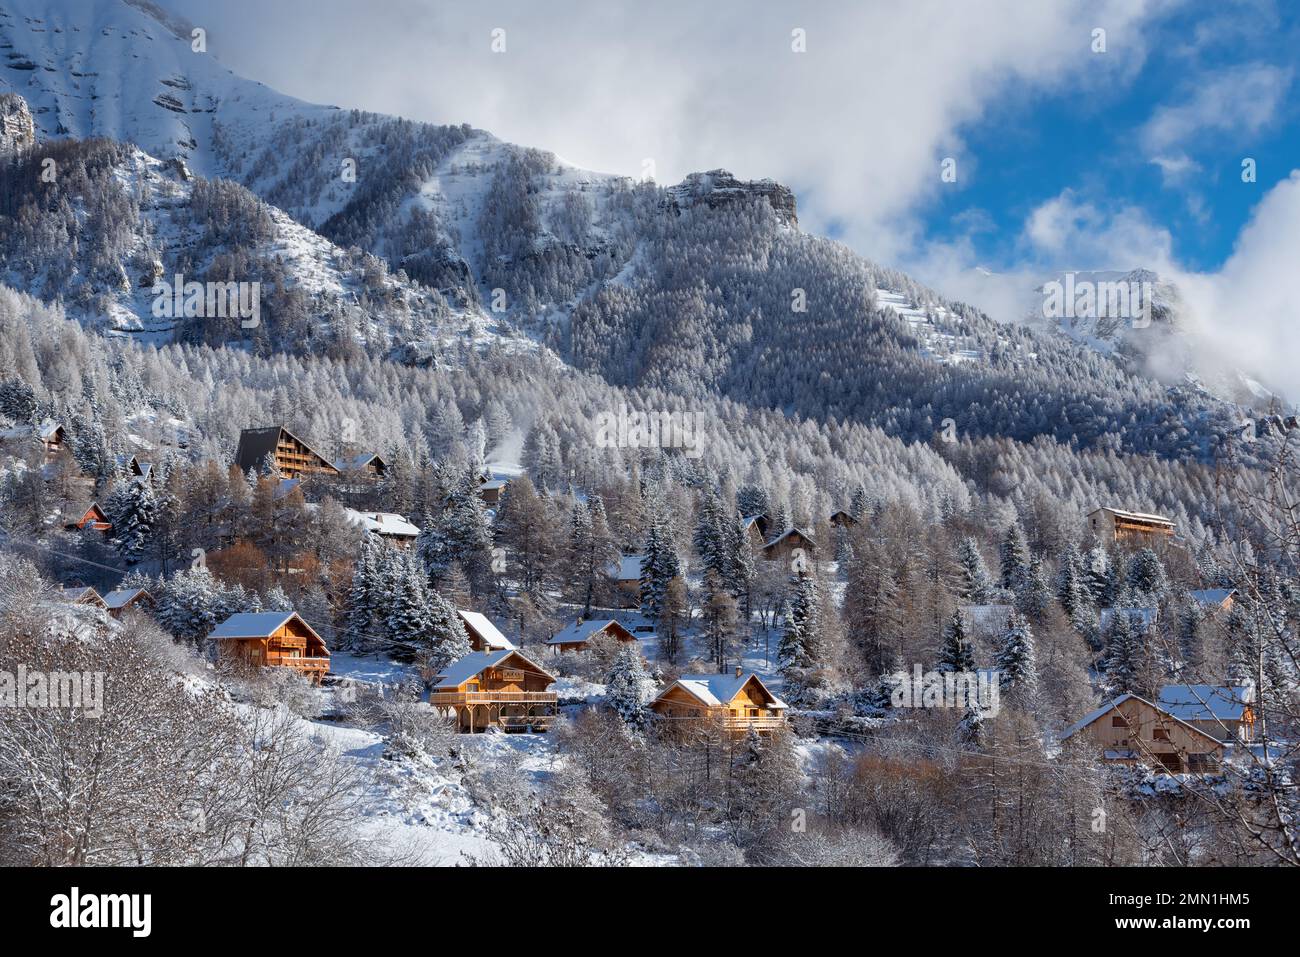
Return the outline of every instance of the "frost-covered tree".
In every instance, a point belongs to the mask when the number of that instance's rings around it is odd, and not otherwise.
[[[612,663],[606,682],[605,701],[631,729],[641,730],[646,727],[649,717],[647,709],[650,694],[647,690],[650,678],[639,650],[634,644],[629,643],[621,646]]]

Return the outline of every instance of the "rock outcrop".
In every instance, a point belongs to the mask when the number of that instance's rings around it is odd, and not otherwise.
[[[27,102],[18,94],[6,93],[0,95],[0,157],[12,155],[32,148],[36,142],[34,121]]]
[[[702,203],[713,209],[756,197],[765,199],[784,222],[791,226],[797,226],[796,200],[790,189],[769,179],[742,182],[727,170],[718,169],[711,171],[691,174],[680,184],[669,188],[668,205],[679,212],[684,208]]]

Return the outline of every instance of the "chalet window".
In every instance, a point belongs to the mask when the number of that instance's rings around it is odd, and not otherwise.
[[[1192,772],[1202,772],[1209,771],[1213,765],[1213,756],[1210,754],[1188,754],[1188,770]]]
[[[1127,719],[1122,715],[1116,715],[1112,717],[1112,727],[1121,728],[1127,727]]]
[[[1158,741],[1170,741],[1168,730],[1163,728],[1155,728],[1153,731],[1153,740]]]

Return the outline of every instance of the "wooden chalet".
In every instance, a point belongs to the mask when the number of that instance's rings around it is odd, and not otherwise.
[[[378,512],[360,512],[350,508],[344,508],[345,516],[350,523],[376,535],[400,548],[405,549],[412,547],[420,534],[420,530],[403,516],[394,513]]]
[[[750,539],[751,545],[754,550],[762,549],[768,540],[766,536],[768,521],[764,515],[752,515],[750,516],[742,516],[742,523]]]
[[[218,649],[218,657],[225,661],[238,661],[255,668],[266,666],[289,668],[305,675],[317,683],[329,672],[330,654],[322,638],[295,612],[274,611],[253,613],[236,613],[223,622],[208,636]]]
[[[86,586],[62,586],[60,592],[63,600],[72,604],[83,604],[104,609],[108,608],[103,598],[94,588]]]
[[[1141,764],[1173,774],[1213,773],[1223,760],[1226,748],[1225,741],[1178,717],[1156,704],[1134,694],[1123,694],[1095,710],[1062,733],[1062,740],[1082,737],[1094,747],[1104,763],[1131,766]]]
[[[500,632],[493,622],[481,613],[458,609],[457,613],[468,637],[472,651],[480,652],[513,650],[517,647]]]
[[[785,726],[787,705],[769,691],[756,674],[737,668],[735,674],[695,674],[683,675],[666,687],[649,705],[663,728],[700,728],[715,720],[727,731],[743,733],[751,729],[766,734]]]
[[[634,634],[616,620],[595,620],[585,621],[578,619],[547,640],[546,644],[558,652],[577,652],[589,650],[597,639],[603,636],[625,643],[632,643],[638,640]]]
[[[104,595],[103,599],[111,617],[120,618],[127,609],[136,608],[147,610],[156,607],[156,602],[148,592],[142,588],[114,590]]]
[[[1154,514],[1133,512],[1110,507],[1100,507],[1086,515],[1090,531],[1102,542],[1151,542],[1173,537],[1175,530],[1174,522],[1166,517]]]
[[[1155,705],[1167,713],[1226,743],[1233,742],[1249,743],[1254,740],[1255,715],[1254,711],[1255,697],[1253,683],[1242,683],[1222,686],[1208,684],[1166,685],[1161,688]]]
[[[1191,599],[1201,610],[1212,613],[1222,611],[1229,611],[1233,606],[1238,595],[1238,590],[1231,588],[1217,588],[1193,590],[1189,592]]]
[[[631,609],[640,608],[640,582],[644,557],[640,555],[624,556],[607,566],[606,573],[613,582],[621,607]]]
[[[508,487],[509,479],[486,476],[480,476],[479,489],[479,495],[486,506],[493,508],[498,506],[502,495]]]
[[[66,431],[62,425],[51,421],[46,421],[37,429],[37,437],[45,447],[47,459],[55,457],[63,448],[66,441]]]
[[[340,474],[361,474],[373,478],[382,478],[387,470],[387,463],[376,453],[362,453],[357,455],[343,458],[335,461],[334,466]]]
[[[852,528],[858,524],[858,520],[851,515],[848,511],[840,509],[834,512],[829,518],[829,524],[834,527]]]
[[[454,715],[457,729],[463,733],[473,733],[493,727],[508,731],[545,732],[553,722],[558,710],[557,693],[547,690],[557,679],[515,648],[494,651],[474,652],[447,666],[437,677],[429,699],[430,705],[443,714]]]
[[[141,461],[133,454],[127,453],[116,456],[116,464],[119,470],[129,478],[136,481],[144,481],[152,483],[153,467],[151,463]]]
[[[245,429],[241,433],[235,461],[241,472],[246,472],[250,469],[260,472],[268,456],[272,458],[282,476],[291,479],[318,474],[337,475],[340,470],[282,425],[255,429]]]
[[[73,522],[67,524],[64,528],[82,530],[88,528],[106,534],[111,532],[112,526],[111,522],[101,506],[97,502],[91,504],[81,516]]]
[[[769,560],[790,560],[796,549],[801,549],[806,559],[812,560],[816,550],[816,543],[809,535],[797,528],[790,528],[764,545],[761,552],[764,559]]]

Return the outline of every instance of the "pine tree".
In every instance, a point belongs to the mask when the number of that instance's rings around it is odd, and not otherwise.
[[[1163,565],[1154,551],[1148,547],[1140,550],[1133,555],[1128,566],[1127,583],[1132,590],[1143,596],[1145,601],[1158,601],[1164,594],[1168,587],[1167,578]]]
[[[812,673],[819,664],[821,631],[820,608],[817,581],[813,576],[796,576],[791,581],[792,595],[786,603],[784,613],[785,625],[777,650],[778,668],[784,680],[786,697],[793,703],[807,704],[816,681]]]
[[[648,725],[649,715],[646,705],[649,699],[647,688],[650,677],[645,668],[640,651],[631,643],[621,646],[612,663],[606,682],[605,702],[615,711],[628,727],[641,731]]]
[[[1002,587],[1017,594],[1025,587],[1028,578],[1030,561],[1029,552],[1023,531],[1018,522],[1013,522],[1008,528],[999,547],[999,560]]]
[[[954,612],[943,632],[938,663],[935,670],[941,672],[969,673],[975,671],[975,664],[973,650],[960,612]]]
[[[157,520],[157,503],[154,491],[147,481],[126,481],[118,485],[109,499],[106,510],[113,527],[113,546],[128,563],[138,562],[143,558]]]
[[[641,610],[650,620],[658,622],[664,618],[668,603],[668,590],[672,581],[681,575],[681,564],[670,538],[666,524],[658,518],[651,526],[645,545],[640,585]]]
[[[433,625],[430,592],[426,576],[417,556],[408,554],[395,556],[394,592],[386,606],[385,622],[390,652],[395,657],[412,661],[431,646]]]
[[[957,550],[957,559],[959,567],[958,593],[965,600],[974,604],[986,604],[992,602],[996,595],[993,581],[976,543],[972,538],[966,537],[959,542]]]
[[[1107,691],[1112,697],[1124,693],[1131,693],[1146,696],[1152,692],[1147,685],[1144,658],[1144,637],[1131,616],[1118,608],[1113,617],[1107,637],[1106,650],[1102,665]]]
[[[366,532],[362,541],[359,555],[354,565],[353,578],[347,601],[344,634],[345,646],[358,652],[367,649],[371,642],[371,633],[378,630],[376,623],[380,587],[379,576],[379,556],[381,545],[377,536]]]
[[[450,664],[471,653],[470,642],[460,617],[452,606],[436,591],[429,594],[429,650],[426,665],[430,675],[437,675]]]
[[[1002,691],[1014,691],[1017,695],[1028,699],[1037,688],[1037,667],[1033,635],[1028,622],[1018,614],[1012,613],[1006,627],[999,636],[994,666],[999,674],[999,680]]]
[[[706,573],[704,585],[706,597],[702,611],[703,617],[703,636],[711,649],[714,661],[720,673],[725,667],[726,660],[736,636],[737,624],[737,611],[736,600],[725,586],[717,572],[711,570]]]

